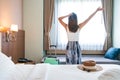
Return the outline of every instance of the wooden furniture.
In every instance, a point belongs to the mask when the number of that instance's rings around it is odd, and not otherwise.
[[[37,64],[33,61],[30,62],[22,63],[17,62],[19,63],[15,63],[18,64],[30,64],[34,65]]]
[[[24,46],[25,42],[24,39],[25,41],[25,31],[23,30],[19,30],[16,34],[16,40],[14,41],[7,41],[6,38],[6,33],[2,33],[2,39],[1,37],[2,41],[1,39],[2,44],[1,42],[2,46],[2,52],[8,56],[11,56],[13,61],[13,62],[17,63],[19,58],[24,58],[25,49],[24,51],[25,45]]]
[[[33,61],[24,63],[25,64],[35,64],[35,62]]]

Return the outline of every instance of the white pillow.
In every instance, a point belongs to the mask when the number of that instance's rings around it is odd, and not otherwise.
[[[20,77],[19,75],[20,73],[18,72],[13,61],[11,59],[1,52],[0,53],[0,80],[23,80],[21,75]],[[22,74],[23,73],[21,73],[21,74]]]
[[[2,69],[2,71],[6,69],[13,68],[15,65],[13,61],[11,59],[1,52],[0,53],[0,72]]]
[[[120,80],[120,69],[116,69],[118,68],[114,69],[110,69],[102,73],[98,78],[100,80]]]

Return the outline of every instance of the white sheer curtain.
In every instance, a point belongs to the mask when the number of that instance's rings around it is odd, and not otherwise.
[[[82,22],[83,21],[93,12],[97,9],[97,8],[102,6],[101,1],[102,0],[54,0],[56,1],[55,3],[55,7],[54,18],[52,28],[50,34],[51,44],[57,45],[57,49],[65,49],[66,47],[67,41],[68,41],[66,32],[64,28],[62,26],[58,21],[58,17],[61,16],[68,14],[72,12],[75,12],[77,14],[78,18],[78,23]],[[102,11],[100,12],[98,12],[90,21],[80,32],[80,37],[79,42],[82,50],[103,50],[103,47],[106,35],[104,24]],[[63,20],[66,21],[64,22],[68,23],[68,18],[67,18]]]

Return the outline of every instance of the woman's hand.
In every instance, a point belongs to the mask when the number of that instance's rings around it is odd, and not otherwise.
[[[70,13],[69,12],[68,17],[72,15],[72,13]]]
[[[97,11],[102,11],[104,9],[99,7],[98,6]]]

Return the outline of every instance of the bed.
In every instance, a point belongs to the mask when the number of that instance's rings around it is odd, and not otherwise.
[[[82,64],[76,65],[53,65],[46,63],[39,63],[34,65],[28,64],[14,64],[11,59],[10,59],[5,55],[2,53],[0,53],[0,80],[120,80],[120,65],[110,64],[95,64],[102,67],[102,69],[97,71],[98,70],[94,71],[89,71],[91,72],[85,71],[80,69],[79,66]]]

